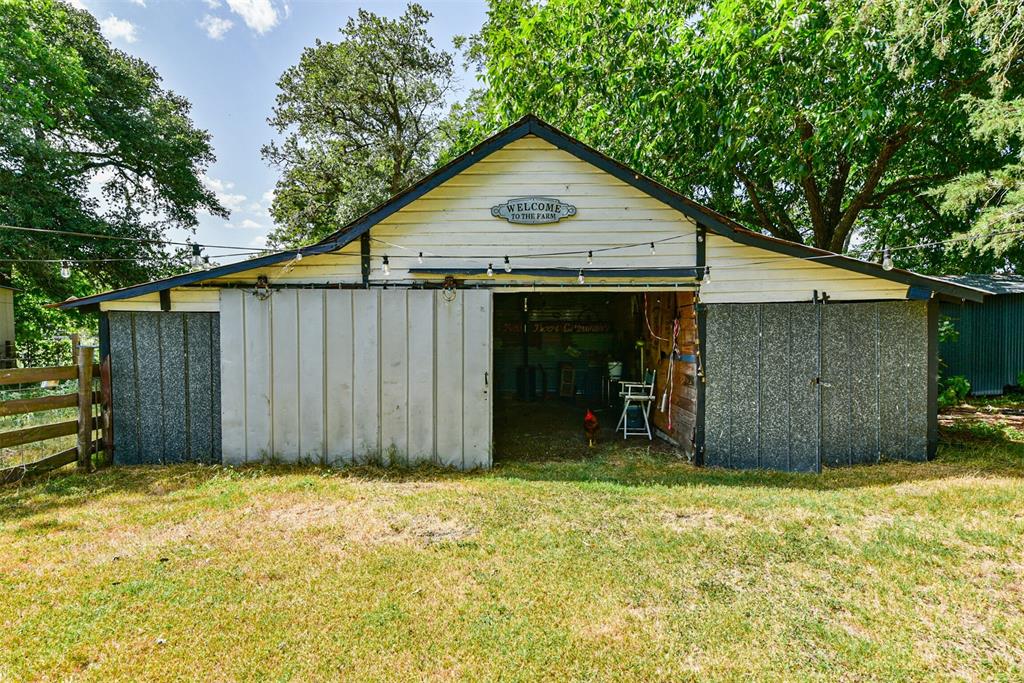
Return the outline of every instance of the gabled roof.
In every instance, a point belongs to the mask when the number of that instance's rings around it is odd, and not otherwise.
[[[986,275],[982,274],[968,274],[970,275],[944,276],[942,279],[962,285],[985,291],[991,295],[1024,294],[1024,276],[1019,275],[999,274]]]
[[[852,271],[964,299],[980,301],[986,292],[972,287],[899,269],[885,270],[877,264],[772,237],[746,229],[731,219],[680,194],[599,152],[532,115],[528,115],[453,160],[316,244],[275,253],[236,263],[184,274],[77,299],[70,299],[56,305],[61,308],[75,308],[95,305],[103,301],[126,298],[192,284],[234,273],[288,261],[298,254],[309,256],[337,250],[358,239],[375,225],[487,156],[514,141],[529,135],[534,135],[596,167],[674,208],[712,232],[740,243],[799,258],[815,257],[816,261]]]

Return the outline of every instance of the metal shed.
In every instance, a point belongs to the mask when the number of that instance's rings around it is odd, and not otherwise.
[[[604,360],[623,360],[632,378],[654,374],[653,426],[659,435],[698,465],[816,471],[823,465],[872,462],[884,457],[924,460],[935,449],[938,299],[981,300],[983,292],[973,287],[874,264],[758,234],[662,186],[533,117],[525,117],[317,244],[61,303],[98,312],[114,371],[114,450],[116,462],[163,462],[184,457],[236,464],[258,460],[431,463],[467,469],[492,466],[494,405],[516,394],[536,394],[527,378],[539,371],[544,392],[567,402],[600,392]],[[188,369],[184,382],[169,370],[168,357]],[[158,432],[162,446],[145,445]]]
[[[966,275],[962,276],[949,276],[944,279],[980,289],[990,294],[983,302],[942,302],[940,313],[951,321],[957,332],[957,338],[939,342],[943,376],[965,376],[971,384],[971,393],[977,395],[1000,395],[1010,386],[1017,386],[1019,374],[1024,372],[1024,276],[1012,275]]]

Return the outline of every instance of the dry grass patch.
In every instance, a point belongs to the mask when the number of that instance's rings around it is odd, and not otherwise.
[[[0,491],[0,680],[793,680],[1017,680],[1024,676],[1024,446],[969,440],[944,448],[937,462],[828,470],[820,476],[697,470],[661,454],[611,449],[586,460],[508,463],[490,473],[458,474],[432,470],[176,467],[117,468],[88,476],[60,475]]]

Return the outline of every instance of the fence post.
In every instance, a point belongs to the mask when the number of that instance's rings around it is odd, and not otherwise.
[[[111,386],[111,377],[110,358],[108,354],[100,364],[101,385],[100,396],[103,447],[104,452],[103,465],[108,466],[113,465],[113,432]]]
[[[80,472],[88,472],[91,468],[92,433],[93,429],[92,406],[92,397],[93,348],[85,346],[79,346],[77,355],[78,391],[77,467]]]

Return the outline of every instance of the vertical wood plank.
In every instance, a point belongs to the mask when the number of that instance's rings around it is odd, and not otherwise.
[[[408,347],[408,456],[411,464],[431,461],[434,457],[434,412],[435,408],[434,397],[434,292],[411,289],[408,293],[408,335],[410,340]]]
[[[114,461],[118,464],[131,464],[139,462],[138,423],[137,396],[135,366],[136,362],[131,312],[110,312],[109,316],[111,371],[111,385],[116,388],[111,398],[113,423]]]
[[[298,295],[299,367],[299,379],[298,383],[301,405],[299,437],[299,450],[301,457],[314,462],[325,461],[325,419],[324,316],[324,290],[299,290]]]
[[[297,291],[293,289],[277,290],[272,297],[271,345],[272,375],[273,455],[287,462],[296,462],[299,458],[299,415],[302,409],[299,388],[298,345],[301,332],[299,328]]]
[[[463,313],[466,291],[459,291],[453,301],[446,301],[442,292],[435,292],[436,330],[437,347],[435,356],[436,370],[436,438],[438,463],[444,466],[460,468],[464,467],[463,452],[463,370]]]
[[[243,291],[222,289],[220,294],[219,337],[223,344],[219,355],[221,384],[229,389],[222,393],[220,398],[221,430],[221,459],[226,464],[238,464],[246,462],[246,400],[249,392],[246,383],[246,347]]]
[[[184,315],[179,313],[164,312],[159,314],[160,346],[159,365],[162,389],[160,410],[164,437],[162,445],[161,461],[165,463],[185,462],[191,459],[188,446],[186,413],[187,407]]]
[[[77,469],[81,472],[87,472],[91,470],[92,450],[92,403],[93,347],[79,347],[77,356],[78,380],[78,421],[77,444]]]
[[[491,371],[491,292],[483,290],[465,291],[463,338],[463,380],[464,402],[463,439],[464,469],[490,467],[491,455],[491,400],[493,379]]]
[[[187,413],[188,429],[186,435],[189,445],[189,453],[191,461],[207,463],[216,462],[213,453],[213,424],[216,420],[213,412],[211,384],[213,380],[211,337],[212,317],[206,313],[184,313],[186,341],[188,351],[187,362]]]
[[[379,290],[357,290],[353,292],[354,348],[353,398],[354,440],[354,457],[359,462],[374,461],[380,458],[381,448],[379,439],[380,429],[379,339]]]
[[[353,327],[352,292],[345,290],[331,290],[326,293],[325,365],[326,379],[326,408],[327,458],[332,463],[352,462],[354,450],[353,411]]]
[[[384,290],[380,296],[380,364],[381,446],[385,463],[406,464],[408,460],[408,353],[409,334],[406,290]]]
[[[243,340],[246,395],[245,400],[245,461],[265,459],[272,455],[272,432],[271,335],[271,303],[269,299],[262,301],[251,295],[243,294],[244,316],[244,335]]]

